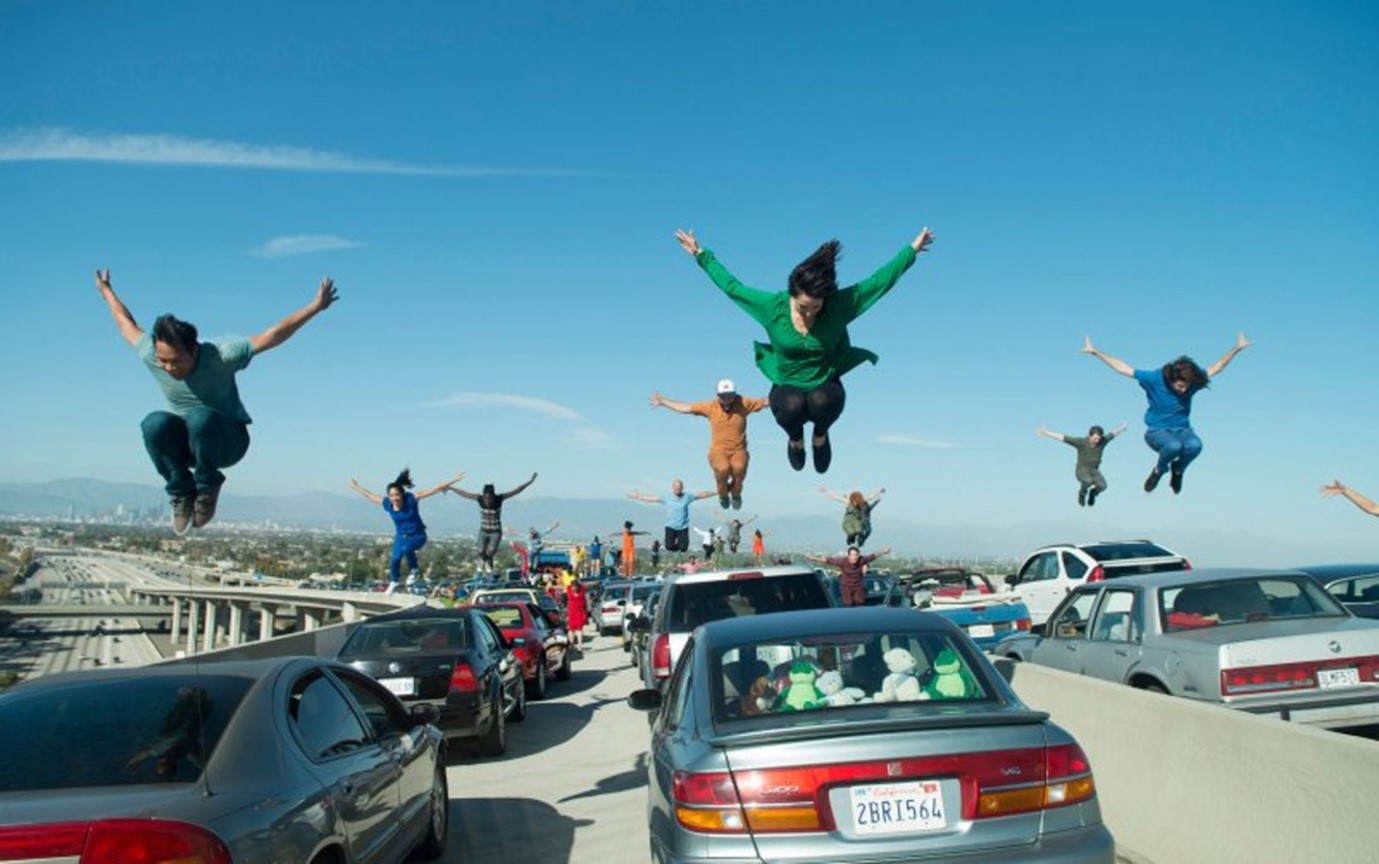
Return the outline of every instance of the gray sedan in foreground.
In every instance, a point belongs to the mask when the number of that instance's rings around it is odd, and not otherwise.
[[[442,854],[449,825],[444,743],[431,705],[407,711],[393,695],[362,673],[316,658],[275,658],[270,660],[156,665],[114,672],[98,671],[49,676],[15,686],[0,697],[0,861],[71,863],[151,861],[215,864],[396,864],[413,851],[432,859]]]
[[[1114,842],[1102,822],[1090,764],[1075,740],[1041,713],[1026,709],[963,632],[939,616],[905,609],[871,607],[790,612],[715,621],[694,631],[663,694],[651,688],[630,695],[631,707],[658,712],[652,727],[648,797],[651,858],[657,862],[965,862],[1113,862]]]
[[[1126,577],[1079,586],[1054,610],[1042,635],[1013,635],[996,644],[994,654],[1145,689],[1328,728],[1379,722],[1379,622],[1354,617],[1313,578],[1299,571],[1205,569]]]

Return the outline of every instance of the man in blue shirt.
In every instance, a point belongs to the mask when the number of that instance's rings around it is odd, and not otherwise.
[[[247,453],[251,420],[240,399],[234,377],[257,355],[282,344],[315,315],[329,307],[338,297],[331,278],[324,278],[312,302],[252,338],[232,340],[220,344],[199,341],[196,327],[169,314],[157,317],[151,332],[144,332],[112,289],[109,270],[96,271],[96,285],[111,312],[121,336],[134,347],[163,392],[172,411],[154,411],[141,423],[145,445],[171,499],[174,532],[182,536],[192,527],[203,527],[214,518],[220,488],[225,478],[219,469],[236,464]]]
[[[1096,357],[1118,373],[1134,378],[1146,393],[1148,405],[1145,415],[1146,443],[1160,455],[1144,484],[1145,492],[1152,492],[1165,472],[1170,473],[1170,487],[1175,494],[1180,493],[1186,468],[1202,451],[1202,443],[1190,426],[1191,401],[1195,393],[1207,387],[1211,378],[1219,374],[1240,351],[1253,344],[1242,332],[1238,336],[1236,344],[1216,363],[1204,370],[1187,356],[1182,356],[1158,369],[1134,369],[1122,361],[1096,349],[1088,336],[1081,351]]]
[[[683,483],[679,478],[672,481],[671,496],[663,497],[642,494],[635,491],[628,493],[628,497],[648,504],[663,504],[666,508],[666,519],[664,547],[669,552],[686,552],[689,547],[689,507],[695,501],[714,496],[715,492],[707,491],[691,494],[685,492]]]

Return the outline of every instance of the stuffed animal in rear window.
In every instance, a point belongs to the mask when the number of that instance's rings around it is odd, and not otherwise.
[[[801,711],[827,706],[827,702],[815,683],[820,672],[814,663],[804,658],[791,663],[787,671],[788,681],[781,690],[771,708],[773,712]]]
[[[870,697],[866,697],[860,688],[852,687],[845,687],[841,674],[835,670],[829,670],[820,675],[816,683],[828,705],[832,707],[837,707],[867,702],[871,701]]]
[[[925,698],[938,699],[963,699],[974,698],[980,695],[980,690],[975,681],[964,667],[958,655],[950,649],[944,649],[935,658],[933,664],[934,674],[924,689]]]
[[[756,716],[766,713],[771,707],[775,694],[775,690],[766,676],[760,676],[752,684],[748,693],[742,695],[739,699],[739,709],[742,716]]]
[[[914,671],[917,666],[917,662],[913,654],[904,648],[894,648],[883,653],[883,659],[890,673],[883,679],[881,691],[874,694],[874,702],[920,701],[927,698]]]

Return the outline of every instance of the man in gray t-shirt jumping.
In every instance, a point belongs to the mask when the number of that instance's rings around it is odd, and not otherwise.
[[[217,343],[199,341],[196,327],[167,313],[156,318],[150,333],[142,330],[111,287],[109,270],[96,271],[96,284],[111,312],[121,336],[135,349],[164,393],[171,411],[154,411],[143,419],[142,432],[147,452],[166,483],[165,488],[171,498],[174,532],[182,536],[192,527],[203,527],[214,518],[220,488],[226,478],[219,469],[236,464],[247,453],[251,420],[240,399],[234,377],[257,355],[280,345],[312,318],[335,302],[338,297],[331,278],[323,279],[313,301],[256,336]]]
[[[1042,426],[1036,430],[1036,434],[1066,443],[1077,451],[1075,475],[1080,484],[1078,502],[1080,506],[1094,506],[1096,497],[1107,489],[1107,483],[1099,469],[1104,447],[1128,427],[1124,424],[1107,435],[1100,425],[1092,425],[1086,437],[1069,436],[1053,432]]]

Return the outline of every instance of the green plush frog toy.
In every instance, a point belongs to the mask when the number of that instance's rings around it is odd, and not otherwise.
[[[813,664],[805,660],[796,660],[788,670],[789,681],[779,694],[772,705],[772,711],[798,711],[824,707],[828,704],[824,695],[816,686],[817,670]]]
[[[934,675],[923,690],[930,699],[960,699],[973,698],[979,695],[979,689],[970,675],[964,668],[958,655],[950,649],[945,649],[939,653],[933,662]]]

